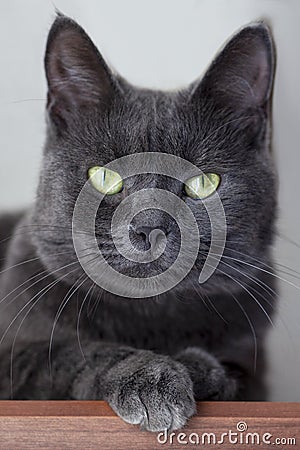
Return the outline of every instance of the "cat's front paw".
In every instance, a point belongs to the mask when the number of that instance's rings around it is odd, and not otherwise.
[[[157,355],[149,351],[138,351],[116,365],[107,373],[106,386],[107,392],[106,399],[114,410],[123,420],[132,424],[138,424],[143,428],[155,432],[167,429],[172,430],[180,428],[185,424],[188,418],[194,414],[196,409],[193,392],[193,385],[187,370],[181,363],[173,361],[170,357]]]
[[[212,355],[201,349],[196,347],[189,347],[178,354],[173,358],[182,363],[187,368],[193,383],[195,400],[234,400],[237,393],[237,380],[227,373],[227,372],[220,362]]]

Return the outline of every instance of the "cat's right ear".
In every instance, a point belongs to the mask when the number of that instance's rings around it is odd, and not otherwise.
[[[271,33],[269,27],[263,22],[258,22],[247,26],[235,34],[213,61],[200,83],[196,88],[193,94],[194,99],[201,98],[208,98],[217,105],[240,112],[250,109],[266,109],[271,98],[275,67],[275,54]]]
[[[64,16],[59,14],[53,24],[49,33],[46,49],[45,60],[45,68],[48,85],[48,95],[47,110],[52,121],[60,128],[67,126],[74,116],[78,116],[87,108],[96,107],[103,110],[109,107],[116,89],[114,77],[99,52],[85,32],[76,22]]]

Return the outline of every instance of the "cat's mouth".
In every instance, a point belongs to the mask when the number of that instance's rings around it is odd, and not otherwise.
[[[135,260],[126,258],[122,255],[117,252],[111,252],[105,255],[103,255],[106,261],[113,269],[122,274],[130,277],[145,278],[153,277],[153,276],[161,274],[170,268],[176,259],[171,255],[167,253],[162,253],[157,259],[155,254],[160,250],[156,249],[152,253],[151,247],[146,253],[145,251],[147,257],[152,260],[144,262],[139,262]],[[142,255],[144,252],[139,253]]]

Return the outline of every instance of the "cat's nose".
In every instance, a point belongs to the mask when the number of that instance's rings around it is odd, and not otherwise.
[[[158,245],[160,244],[161,240],[165,238],[167,234],[166,230],[163,227],[139,226],[135,229],[136,234],[140,235],[146,243],[147,247],[151,247],[154,248]]]

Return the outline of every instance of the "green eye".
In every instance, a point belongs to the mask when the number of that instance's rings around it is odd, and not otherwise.
[[[213,173],[209,173],[194,177],[188,180],[185,184],[185,191],[188,196],[192,198],[199,199],[203,199],[215,192],[218,187],[220,183],[220,175]]]
[[[88,170],[88,176],[94,188],[103,194],[112,195],[119,193],[123,187],[123,181],[120,175],[116,172],[111,170],[104,167],[95,166]]]

